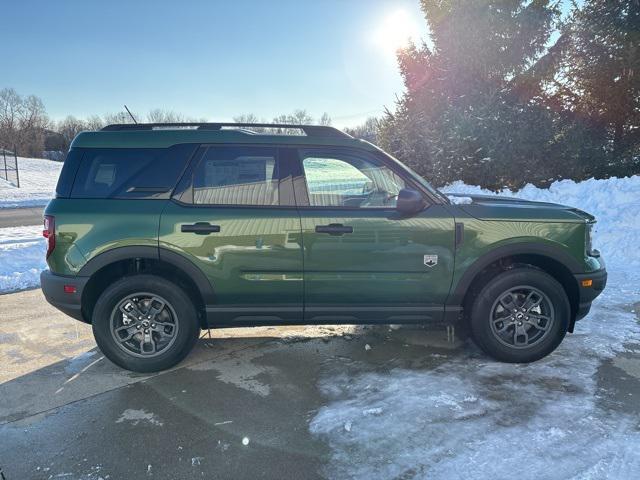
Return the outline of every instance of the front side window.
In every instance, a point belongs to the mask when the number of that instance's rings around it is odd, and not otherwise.
[[[358,154],[322,152],[310,150],[302,152],[302,163],[306,179],[310,205],[320,207],[375,208],[395,208],[397,197],[401,189],[405,188],[405,181],[391,170],[376,159],[363,157]]]
[[[276,157],[276,149],[268,147],[209,147],[194,172],[193,181],[193,204],[224,205],[245,205],[266,206],[279,204],[278,189],[278,177]]]

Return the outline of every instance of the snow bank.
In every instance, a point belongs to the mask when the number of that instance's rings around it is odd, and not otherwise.
[[[46,268],[45,256],[46,252],[46,241],[42,236],[42,226],[29,226],[27,227],[13,227],[0,229],[0,293],[4,293],[17,290],[39,286],[39,273]]]
[[[519,191],[513,192],[506,189],[498,194],[530,200],[558,203],[578,208],[594,215],[597,221],[594,233],[594,247],[601,251],[608,265],[628,265],[630,261],[635,267],[640,267],[640,249],[637,244],[640,234],[640,175],[626,178],[612,178],[605,180],[590,179],[579,183],[569,180],[554,182],[549,189],[541,189],[529,184]],[[460,182],[456,182],[441,189],[447,193],[476,194],[496,195],[495,193],[476,186],[470,186]]]
[[[329,444],[333,456],[323,472],[330,478],[492,479],[517,477],[521,480],[547,478],[601,479],[640,478],[640,426],[637,415],[624,407],[613,395],[625,372],[612,366],[627,360],[637,367],[637,354],[640,350],[640,326],[633,312],[634,303],[640,302],[640,280],[637,242],[640,234],[640,177],[581,182],[555,182],[548,191],[529,186],[518,192],[502,193],[527,199],[555,202],[575,206],[596,215],[599,221],[595,245],[602,250],[608,263],[609,283],[588,317],[576,324],[576,333],[567,336],[556,352],[541,361],[528,365],[501,364],[486,357],[471,344],[448,354],[424,359],[421,367],[385,369],[384,365],[340,359],[326,366],[319,387],[328,402],[310,422],[310,431]],[[492,193],[456,182],[445,191],[467,194]]]
[[[53,197],[59,174],[63,164],[62,162],[56,162],[44,159],[18,157],[18,161],[20,180],[20,189],[3,179],[0,179],[0,208],[8,208],[42,206],[46,205],[49,200]]]

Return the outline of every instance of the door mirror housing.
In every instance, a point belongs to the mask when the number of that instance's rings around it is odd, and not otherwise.
[[[426,204],[422,195],[418,191],[411,189],[405,188],[399,191],[397,198],[396,207],[397,211],[405,215],[412,215],[421,211],[425,208]]]

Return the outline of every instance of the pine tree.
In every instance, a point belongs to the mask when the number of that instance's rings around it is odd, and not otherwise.
[[[554,113],[546,108],[535,94],[522,98],[520,86],[527,83],[518,80],[529,78],[532,67],[544,55],[559,12],[554,2],[542,0],[527,1],[511,0],[422,0],[421,4],[431,32],[431,46],[424,44],[410,47],[399,54],[399,66],[407,90],[392,112],[388,112],[381,125],[380,140],[385,147],[435,183],[440,185],[459,179],[472,183],[480,183],[489,188],[518,187],[528,182],[542,184],[549,181],[554,166],[548,148],[554,136]],[[529,81],[528,91],[540,91],[532,87]]]
[[[568,47],[564,51],[556,82],[556,99],[562,104],[575,120],[572,127],[590,148],[579,160],[586,175],[604,177],[612,175],[622,176],[640,173],[640,0],[586,0],[582,6],[576,6],[563,31],[570,40]]]

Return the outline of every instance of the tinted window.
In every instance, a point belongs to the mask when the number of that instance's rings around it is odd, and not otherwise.
[[[357,154],[345,153],[326,153],[309,150],[302,152],[302,162],[307,184],[310,205],[320,207],[395,208],[398,192],[405,187],[405,181],[377,159],[364,157]]]
[[[183,171],[186,163],[196,145],[178,145],[167,149],[86,149],[73,186],[72,197],[87,198],[167,198]]]
[[[209,147],[205,153],[194,173],[193,184],[193,203],[198,204],[221,205],[278,205],[278,176],[276,158],[276,149],[267,147]]]
[[[71,149],[68,153],[65,159],[56,187],[56,197],[63,198],[69,197],[75,177],[83,155],[82,151],[77,149]]]

